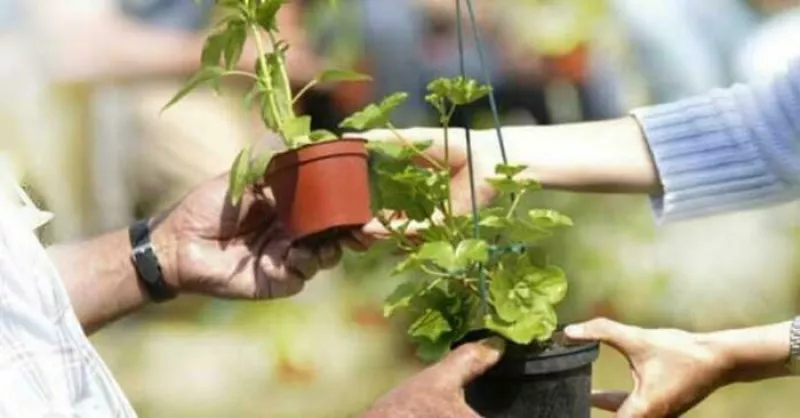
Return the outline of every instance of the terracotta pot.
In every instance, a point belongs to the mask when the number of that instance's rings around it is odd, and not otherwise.
[[[266,183],[271,189],[276,202],[277,215],[294,240],[312,244],[341,237],[361,227],[372,219],[366,141],[358,139],[342,139],[313,144],[278,154],[272,160],[265,174]]]

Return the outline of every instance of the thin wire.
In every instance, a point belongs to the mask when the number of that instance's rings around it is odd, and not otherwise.
[[[477,240],[480,236],[479,215],[477,201],[476,184],[474,170],[471,133],[468,118],[465,133],[467,150],[469,173],[470,188],[472,208],[474,236]],[[465,78],[467,77],[466,73],[464,47],[463,32],[461,21],[462,17],[461,4],[461,0],[455,0],[456,4],[456,25],[458,42],[459,62],[461,75]],[[481,309],[484,315],[489,314],[488,305],[488,296],[486,278],[483,269],[480,270],[478,282],[479,286],[481,301]]]
[[[473,34],[478,54],[482,73],[487,85],[493,86],[491,76],[487,66],[484,51],[483,44],[476,21],[472,0],[466,0],[468,12],[473,30]],[[497,135],[499,146],[504,164],[508,165],[508,160],[504,142],[498,108],[494,91],[491,90],[488,97]]]

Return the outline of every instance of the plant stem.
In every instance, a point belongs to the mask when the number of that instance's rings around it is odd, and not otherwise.
[[[292,104],[294,104],[306,93],[312,88],[319,84],[319,81],[315,79],[309,82],[296,94],[292,100]]]
[[[414,145],[412,141],[409,141],[403,138],[397,130],[392,123],[387,123],[387,128],[399,139],[407,146],[412,149],[415,153],[427,161],[435,168],[439,170],[444,170],[445,168],[440,163],[429,156],[425,154]]]
[[[278,64],[280,71],[281,82],[284,84],[284,88],[287,93],[287,97],[285,98],[288,102],[288,111],[290,116],[294,118],[294,112],[292,107],[291,86],[288,75],[284,58],[281,52],[280,53],[278,42],[274,35],[271,31],[267,31],[271,43],[276,55]]]
[[[259,79],[255,74],[246,72],[244,71],[227,71],[223,74],[226,76],[233,76],[235,75],[247,77],[256,81],[260,80]]]
[[[525,194],[525,191],[522,191],[514,197],[514,199],[506,215],[506,219],[510,219],[512,217],[521,201],[522,196]]]
[[[444,133],[444,155],[446,171],[447,175],[446,190],[447,197],[445,218],[450,222],[451,227],[455,235],[456,228],[453,217],[452,188],[451,185],[452,178],[451,177],[450,162],[449,131],[449,126],[452,116],[457,108],[454,104],[447,115],[442,115],[442,122]]]
[[[253,34],[256,48],[259,55],[258,64],[265,79],[266,90],[265,93],[269,102],[268,110],[277,125],[277,132],[283,140],[284,144],[289,148],[293,148],[294,144],[284,136],[282,126],[282,121],[279,114],[278,115],[274,90],[272,87],[272,81],[266,61],[266,51],[264,48],[259,27],[255,23],[251,23],[250,28]]]

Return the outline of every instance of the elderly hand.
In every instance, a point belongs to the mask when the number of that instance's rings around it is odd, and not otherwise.
[[[478,414],[467,405],[464,398],[464,387],[471,381],[485,372],[500,360],[504,347],[504,342],[497,337],[480,342],[462,345],[450,353],[445,358],[416,375],[377,401],[363,417],[368,418],[479,418]]]
[[[224,175],[209,181],[192,191],[173,209],[154,221],[153,241],[163,264],[165,280],[180,292],[200,293],[225,298],[265,299],[286,297],[299,293],[307,280],[312,278],[319,270],[334,267],[340,259],[342,250],[339,242],[330,242],[317,248],[311,248],[293,245],[282,225],[276,219],[271,196],[249,189],[238,207],[231,206],[228,194],[228,176]],[[362,249],[366,246],[355,236],[343,243],[354,249]]]

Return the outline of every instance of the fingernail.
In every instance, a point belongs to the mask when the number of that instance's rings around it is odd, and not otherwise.
[[[564,332],[568,337],[573,338],[580,338],[584,336],[585,332],[584,327],[580,325],[568,325],[564,330]]]
[[[502,353],[505,349],[506,343],[502,338],[498,337],[492,337],[482,341],[482,344],[485,346],[500,352]]]

